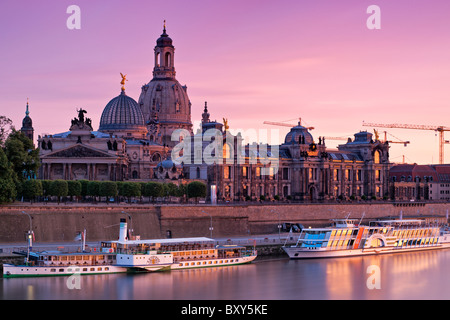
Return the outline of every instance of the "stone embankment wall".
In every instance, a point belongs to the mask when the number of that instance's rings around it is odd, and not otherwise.
[[[49,242],[72,241],[78,232],[87,229],[87,241],[111,240],[118,238],[120,218],[128,218],[128,227],[133,229],[135,235],[140,235],[141,239],[158,238],[165,238],[169,229],[172,237],[210,236],[210,227],[212,223],[214,238],[274,233],[278,232],[277,226],[279,222],[302,223],[305,227],[327,226],[330,219],[347,217],[359,219],[364,213],[364,221],[386,217],[399,217],[401,210],[404,217],[423,217],[428,216],[445,217],[450,205],[446,203],[409,203],[403,204],[381,203],[363,203],[359,204],[297,204],[275,205],[231,205],[225,206],[197,205],[120,205],[51,204],[43,205],[13,204],[0,207],[0,243],[23,242],[30,224],[29,217],[21,211],[26,211],[32,218],[32,226],[37,242]]]

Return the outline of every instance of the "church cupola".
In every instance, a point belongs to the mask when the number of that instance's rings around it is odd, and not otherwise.
[[[204,111],[202,115],[202,123],[206,123],[210,122],[210,114],[208,112],[207,106],[207,102],[205,101]]]
[[[24,133],[29,139],[33,141],[34,137],[34,129],[32,125],[32,120],[29,115],[29,104],[27,100],[27,102],[25,116],[22,122],[22,127],[20,131]]]
[[[170,38],[166,32],[166,25],[164,20],[163,32],[157,40],[157,44],[154,50],[155,56],[155,60],[153,74],[154,78],[175,78],[174,57],[174,51],[175,49],[172,43],[172,39]]]

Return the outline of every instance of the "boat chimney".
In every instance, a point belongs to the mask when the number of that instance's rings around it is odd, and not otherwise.
[[[127,224],[126,219],[122,218],[120,220],[120,226],[119,241],[124,242],[128,240],[127,235]]]

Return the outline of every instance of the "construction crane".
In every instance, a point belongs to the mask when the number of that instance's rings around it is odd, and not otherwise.
[[[279,126],[291,127],[291,128],[295,126],[296,125],[289,124],[284,122],[280,122],[264,121],[264,124]],[[313,130],[315,128],[313,127],[305,127],[309,130]],[[299,120],[298,125],[301,126],[301,118],[299,118]]]
[[[440,126],[422,125],[400,124],[387,124],[371,123],[367,123],[363,122],[363,126],[377,127],[392,128],[411,129],[420,130],[428,130],[437,131],[439,134],[439,163],[442,164],[444,163],[444,144],[450,143],[450,141],[444,139],[444,131],[450,131],[450,127]]]
[[[384,142],[393,143],[402,144],[406,147],[410,142],[411,141],[403,141],[400,139],[391,134],[386,131],[384,131],[384,137],[385,135]],[[398,139],[400,141],[396,141],[388,140],[387,138],[387,134],[388,134],[394,138]]]

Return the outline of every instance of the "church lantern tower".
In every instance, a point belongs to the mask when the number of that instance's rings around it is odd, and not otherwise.
[[[191,110],[191,103],[187,94],[187,87],[181,85],[175,77],[176,73],[174,63],[174,54],[175,48],[172,40],[167,33],[165,22],[163,32],[157,40],[154,50],[154,57],[153,78],[149,83],[143,86],[138,103],[142,111],[149,134],[148,138],[156,143],[170,147],[175,146],[179,141],[171,141],[172,133],[178,129],[184,129],[192,133]]]
[[[22,127],[20,131],[24,133],[31,141],[34,141],[34,129],[32,125],[32,120],[30,116],[29,115],[29,104],[27,100],[27,102],[25,116],[22,122]]]

